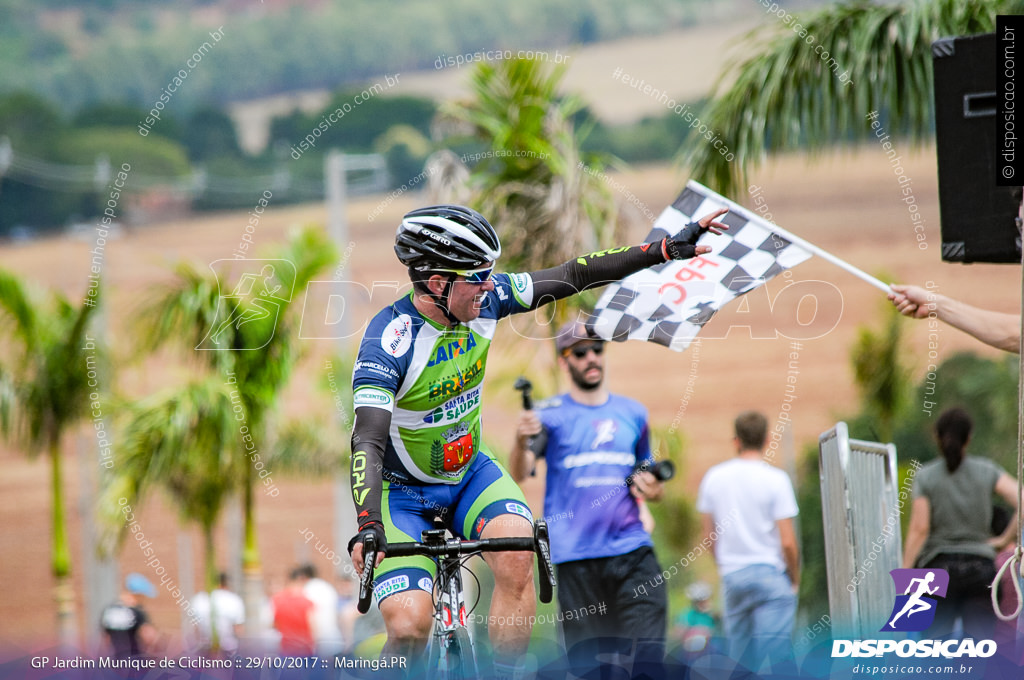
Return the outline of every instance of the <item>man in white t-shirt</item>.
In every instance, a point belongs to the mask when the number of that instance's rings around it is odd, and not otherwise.
[[[206,653],[219,651],[230,656],[238,652],[239,640],[245,619],[244,605],[242,599],[236,594],[228,589],[228,575],[222,572],[218,576],[219,586],[210,593],[200,592],[193,598],[192,605],[198,621],[200,650]],[[217,640],[215,646],[211,633],[211,619],[216,621]]]
[[[701,481],[696,508],[701,512],[705,538],[712,545],[723,588],[723,618],[733,657],[756,672],[764,660],[781,660],[791,655],[791,636],[796,607],[800,557],[793,522],[798,510],[791,482],[786,474],[763,460],[768,422],[762,414],[748,410],[734,420],[737,457],[711,468]]]

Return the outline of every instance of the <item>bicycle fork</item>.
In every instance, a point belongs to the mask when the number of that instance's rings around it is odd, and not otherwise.
[[[447,578],[443,579],[444,588],[438,595],[440,603],[436,610],[435,640],[439,649],[439,670],[442,677],[474,677],[476,669],[475,661],[467,626],[467,613],[464,596],[460,562],[456,560],[445,560],[441,568],[445,570]]]

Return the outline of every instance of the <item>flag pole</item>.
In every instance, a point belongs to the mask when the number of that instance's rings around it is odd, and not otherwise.
[[[802,238],[791,233],[770,221],[773,231],[795,244],[805,249],[839,267],[845,271],[888,294],[892,292],[890,286],[873,276],[807,241]],[[692,179],[687,182],[695,190],[700,190],[706,197],[711,198],[710,194],[720,198],[731,211],[735,208],[739,208],[744,212],[753,214],[751,210],[732,201],[725,197],[718,194]]]

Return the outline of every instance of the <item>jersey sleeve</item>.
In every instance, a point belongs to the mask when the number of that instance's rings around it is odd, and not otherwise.
[[[583,255],[554,267],[533,272],[529,275],[533,285],[531,304],[534,307],[615,282],[637,271],[666,262],[658,242],[605,250]]]
[[[493,276],[494,290],[489,293],[488,307],[493,305],[490,316],[499,319],[511,314],[525,312],[531,309],[534,297],[534,289],[532,275],[525,273],[502,273]]]
[[[498,274],[493,277],[495,288],[490,295],[498,304],[492,313],[497,318],[534,309],[544,304],[617,281],[639,270],[666,262],[658,243],[646,243],[641,245],[615,248],[582,255],[555,267],[528,273]]]
[[[412,344],[412,321],[408,314],[394,314],[390,306],[377,315],[370,323],[362,339],[353,371],[353,409],[364,407],[377,408],[393,412],[396,395],[400,387],[405,364],[402,360],[408,358]]]
[[[352,434],[350,471],[352,491],[360,530],[369,524],[382,522],[381,507],[383,459],[396,399],[412,350],[414,331],[412,317],[391,306],[379,313],[370,323],[362,339],[353,372],[353,403],[354,421]]]

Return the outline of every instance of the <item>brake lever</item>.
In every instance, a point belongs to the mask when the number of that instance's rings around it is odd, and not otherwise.
[[[361,614],[365,614],[369,609],[372,596],[372,590],[374,571],[377,555],[376,537],[372,535],[368,535],[364,540],[363,544],[364,552],[364,563],[362,573],[360,576],[360,584],[357,608]]]
[[[535,531],[534,536],[538,554],[543,567],[547,575],[547,580],[550,587],[544,587],[544,578],[541,579],[543,591],[549,591],[558,585],[551,559],[547,523],[543,520],[537,520],[535,524]],[[543,592],[541,595],[541,601],[546,603],[550,601],[551,597],[551,592]]]

